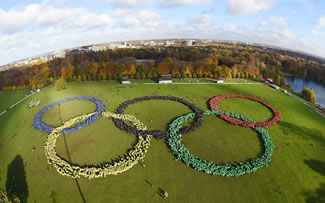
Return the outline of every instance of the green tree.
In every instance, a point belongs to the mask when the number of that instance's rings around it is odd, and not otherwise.
[[[55,86],[56,90],[59,91],[66,89],[67,89],[67,84],[65,80],[63,79],[65,78],[61,78],[57,80],[56,79]]]
[[[305,87],[302,91],[302,94],[305,99],[310,102],[314,104],[315,104],[317,100],[316,99],[315,94],[314,96],[314,91],[310,89]]]
[[[142,80],[143,79],[146,79],[146,74],[143,72],[141,75]]]
[[[274,80],[273,83],[277,85],[280,85],[281,76],[279,75],[277,75]]]

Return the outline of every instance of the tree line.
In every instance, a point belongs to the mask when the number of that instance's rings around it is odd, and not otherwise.
[[[68,81],[85,81],[108,80],[117,80],[124,76],[128,76],[131,79],[155,79],[159,77],[163,74],[171,74],[175,78],[244,78],[260,80],[264,78],[272,78],[276,84],[284,86],[286,81],[282,78],[285,73],[304,77],[320,83],[325,84],[325,70],[324,66],[297,59],[289,56],[285,56],[275,53],[269,53],[261,50],[237,46],[233,46],[217,45],[219,46],[195,47],[182,47],[150,48],[126,49],[119,49],[94,52],[86,52],[61,58],[57,58],[46,63],[14,68],[0,72],[0,88],[3,90],[16,90],[41,88],[48,85],[58,78],[63,78]]]

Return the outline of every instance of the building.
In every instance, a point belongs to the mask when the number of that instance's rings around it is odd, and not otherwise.
[[[265,80],[265,84],[267,85],[272,84],[273,80],[269,78],[268,78],[266,79]]]
[[[217,85],[218,84],[224,83],[225,78],[219,77],[217,81]]]
[[[174,44],[174,43],[175,42],[166,40],[165,42],[164,40],[164,45],[166,46],[170,46]]]
[[[149,41],[151,42],[146,42],[142,45],[147,46],[155,46],[158,44],[154,41]]]
[[[47,62],[54,59],[54,55],[52,54],[47,54],[49,55],[44,55],[40,57],[40,60],[43,62]]]
[[[66,55],[66,51],[64,50],[59,50],[55,52],[54,51],[53,58],[64,58]]]
[[[121,83],[124,84],[131,84],[131,82],[130,82],[128,77],[122,77],[121,79]]]
[[[193,40],[186,40],[182,42],[182,45],[187,46],[192,46],[193,44]]]
[[[159,84],[172,84],[172,78],[171,74],[165,74],[167,75],[162,75],[160,79],[159,77]]]

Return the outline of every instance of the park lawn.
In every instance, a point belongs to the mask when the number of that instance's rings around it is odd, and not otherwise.
[[[26,95],[30,93],[27,91],[7,91],[5,92],[0,92],[0,113],[2,112],[21,99]]]
[[[325,134],[325,119],[320,116],[295,99],[264,85],[156,85],[134,85],[122,86],[115,82],[96,82],[68,83],[68,89],[58,93],[52,86],[31,97],[41,100],[41,105],[29,110],[24,107],[26,100],[7,113],[0,117],[0,188],[6,188],[7,169],[18,154],[26,164],[25,169],[29,193],[28,202],[82,202],[82,197],[88,202],[159,202],[163,200],[157,192],[161,188],[169,193],[168,202],[303,202],[316,196],[324,190]],[[165,141],[153,139],[143,163],[145,167],[138,164],[127,172],[114,176],[93,180],[81,178],[76,181],[58,174],[53,166],[48,165],[44,153],[43,146],[46,134],[32,128],[33,118],[40,109],[60,99],[79,96],[95,97],[104,101],[107,106],[106,110],[113,111],[123,102],[133,98],[154,95],[170,95],[184,98],[204,110],[208,108],[208,100],[215,96],[225,94],[240,94],[258,97],[271,104],[282,113],[282,121],[268,129],[276,147],[269,167],[260,169],[254,174],[250,174],[235,178],[228,178],[209,175],[194,170],[180,161],[176,161]],[[216,163],[232,163],[246,160],[257,156],[262,150],[257,134],[251,129],[233,126],[212,115],[204,116],[202,126],[194,131],[182,136],[182,141],[191,152],[200,158],[210,160]],[[105,161],[110,161],[123,156],[136,140],[136,136],[119,130],[109,118],[99,118],[95,123],[74,133],[58,137],[57,152],[64,158],[78,164],[99,164]],[[187,107],[174,102],[156,100],[158,101],[147,101],[131,105],[126,109],[126,113],[134,115],[151,129],[166,129],[169,122],[177,116],[191,112]],[[240,113],[258,121],[265,121],[270,119],[272,115],[267,108],[254,101],[233,98],[219,102],[220,109]],[[94,105],[89,102],[77,101],[79,102],[60,104],[60,118],[57,106],[43,116],[43,121],[53,125],[58,125],[69,118],[93,111]],[[32,147],[36,147],[36,151],[32,152]],[[46,172],[47,165],[50,170]]]

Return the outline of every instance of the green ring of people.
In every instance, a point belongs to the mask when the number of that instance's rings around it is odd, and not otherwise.
[[[181,137],[178,133],[183,123],[190,119],[193,119],[195,113],[191,113],[184,115],[177,118],[169,125],[169,131],[170,135],[168,141],[167,141],[170,147],[172,152],[178,160],[182,160],[186,165],[190,166],[196,170],[201,171],[208,174],[216,175],[228,177],[237,177],[245,174],[252,173],[256,172],[259,168],[266,167],[271,162],[271,158],[274,146],[272,142],[272,139],[266,129],[259,127],[254,129],[261,137],[263,144],[263,151],[262,156],[251,159],[247,161],[233,164],[215,164],[210,161],[200,159],[191,153],[182,143]],[[216,111],[205,110],[203,115],[210,115],[214,114],[218,116],[222,113],[226,114],[234,118],[240,118],[245,117],[235,113],[223,112],[218,110]]]

